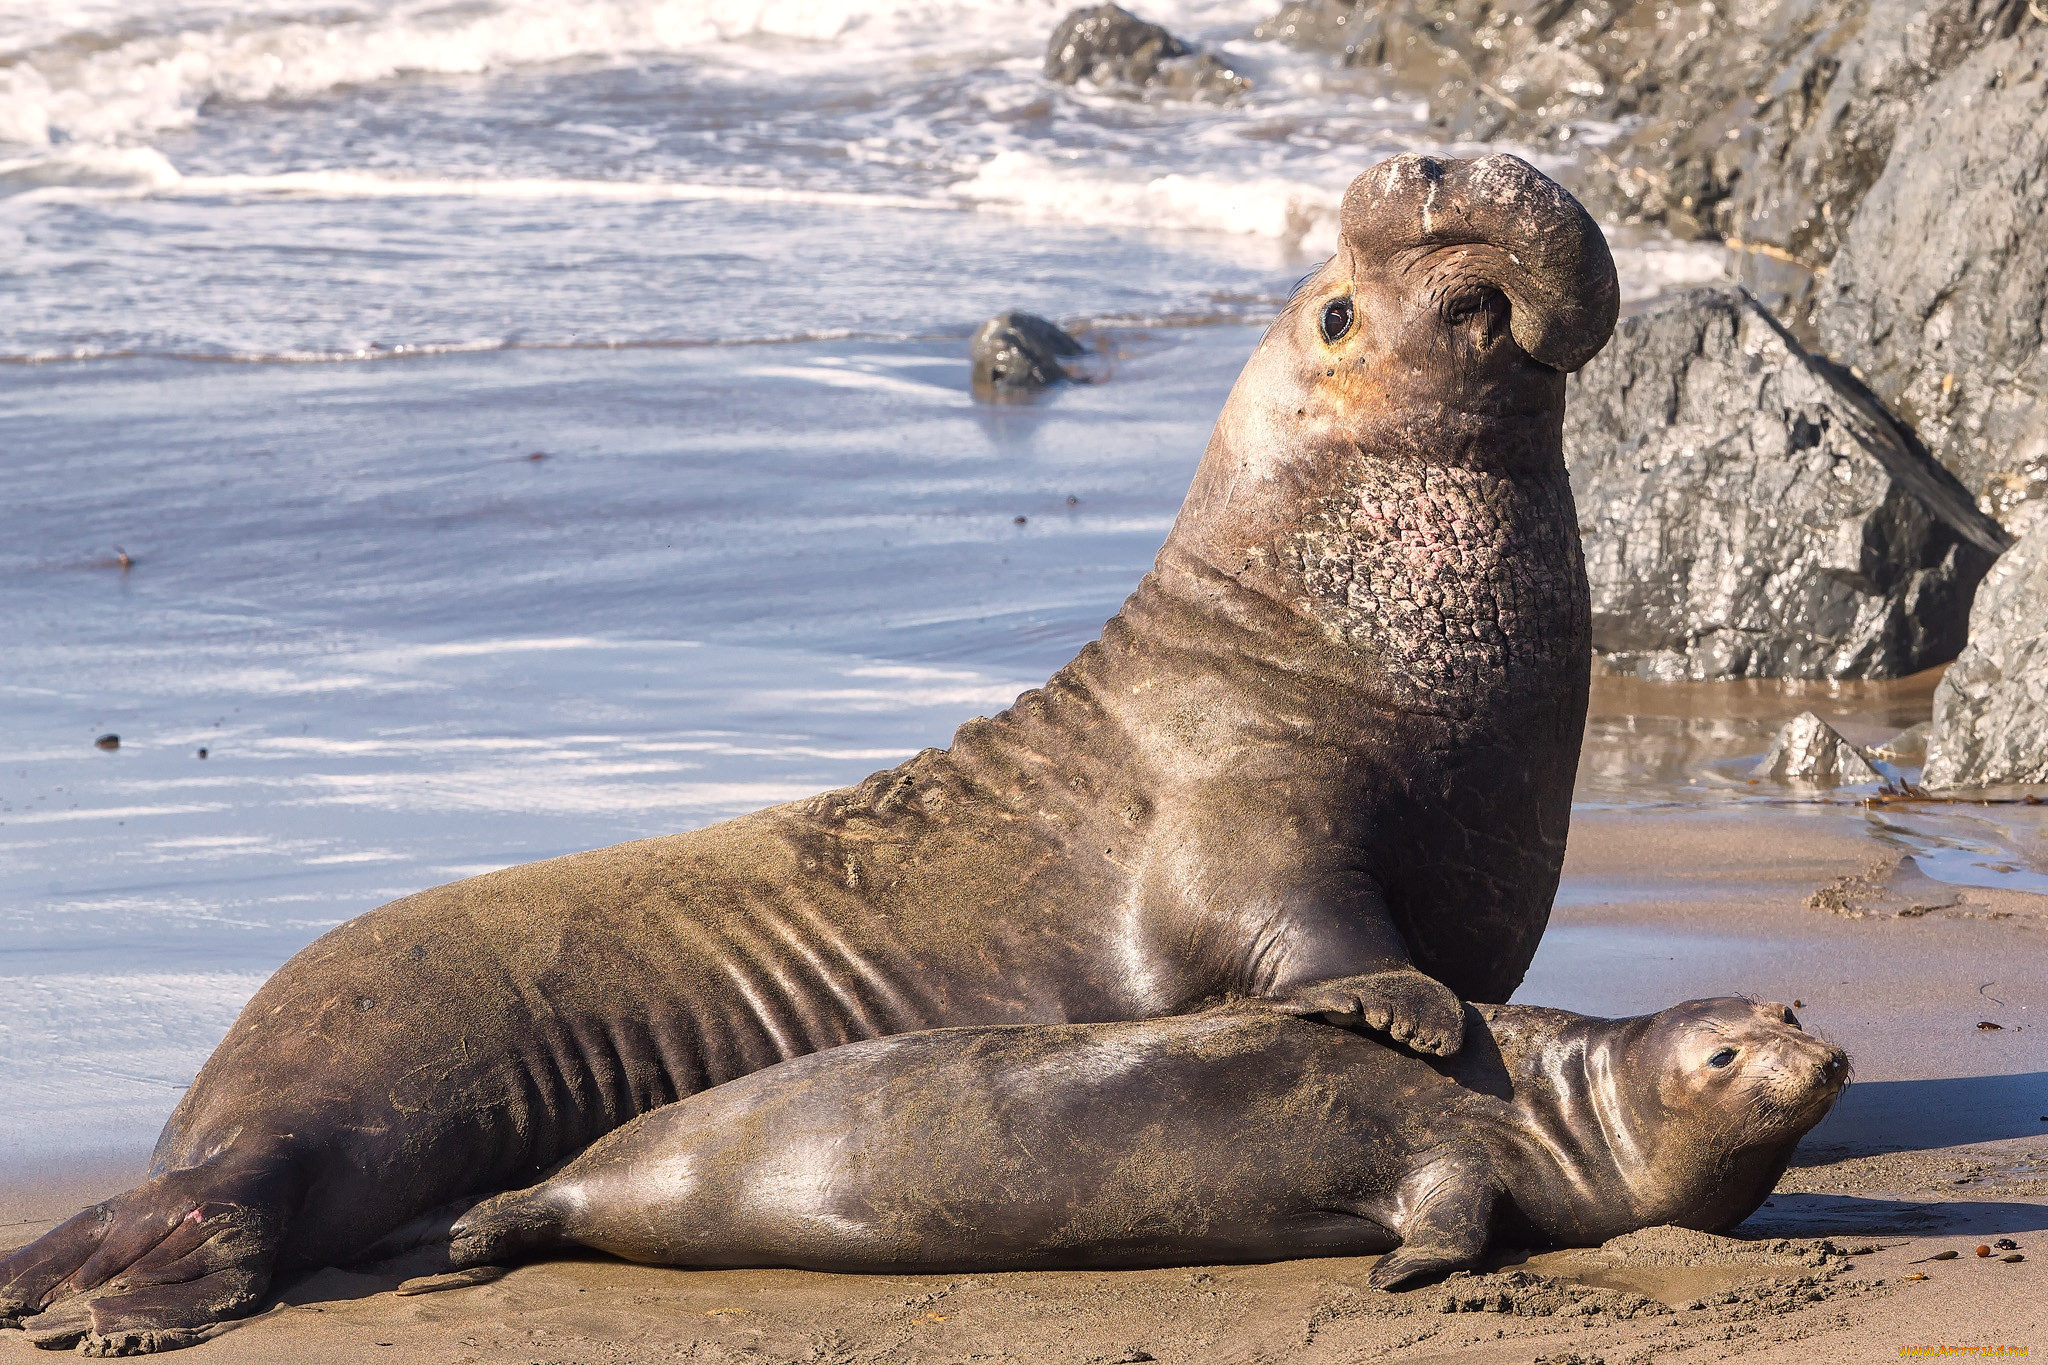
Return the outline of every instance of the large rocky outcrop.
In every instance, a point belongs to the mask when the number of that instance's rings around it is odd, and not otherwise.
[[[1923,781],[1929,788],[2048,782],[2048,522],[2043,522],[1997,563],[1980,587],[1971,613],[1969,645],[1944,675],[1936,690]]]
[[[1923,88],[1979,47],[2009,35],[2027,20],[2026,0],[1735,0],[1734,4],[1628,0],[1294,0],[1257,30],[1261,37],[1338,52],[1348,64],[1379,67],[1398,83],[1432,96],[1432,114],[1452,137],[1529,139],[1566,151],[1590,138],[1575,187],[1604,218],[1662,222],[1682,233],[1726,236],[1764,249],[1759,266],[1785,260],[1821,266],[1832,257],[1859,199],[1880,174],[1900,121]]]
[[[1227,100],[1248,90],[1249,82],[1214,55],[1199,53],[1161,26],[1145,21],[1114,3],[1071,11],[1058,25],[1049,41],[1043,73],[1056,83],[1072,85],[1084,80],[1101,87],[1138,94],[1155,92],[1186,99]]]
[[[1822,291],[1817,317],[1820,338],[1831,354],[1855,368],[1992,514],[2016,533],[2048,510],[2048,25],[2035,25],[2028,34],[1980,51],[1928,91],[1853,223]]]
[[[1750,296],[1734,288],[1694,291],[1622,322],[1608,348],[1569,380],[1564,439],[1591,581],[1594,647],[1615,671],[1661,679],[1772,677],[1842,679],[1895,677],[1949,659],[1963,646],[1971,593],[2003,542],[1997,529],[1940,468],[1910,445],[1881,410],[1806,352]]]

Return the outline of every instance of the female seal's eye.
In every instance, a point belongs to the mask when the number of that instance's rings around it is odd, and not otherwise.
[[[1351,330],[1354,316],[1352,299],[1346,297],[1330,300],[1322,310],[1321,325],[1322,335],[1326,342],[1334,343]]]
[[[1727,1066],[1733,1061],[1737,1054],[1735,1049],[1725,1047],[1712,1054],[1707,1060],[1709,1065],[1716,1068],[1722,1068]]]

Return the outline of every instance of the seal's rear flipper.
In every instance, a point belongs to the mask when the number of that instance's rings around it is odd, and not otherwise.
[[[570,1245],[542,1185],[529,1190],[515,1191],[487,1199],[453,1221],[446,1262],[451,1270],[507,1265],[518,1262],[534,1252]]]
[[[1478,1264],[1487,1246],[1499,1192],[1486,1168],[1484,1152],[1452,1152],[1418,1177],[1426,1187],[1417,1208],[1402,1227],[1402,1246],[1380,1259],[1367,1281],[1373,1289],[1389,1290]]]
[[[281,1166],[220,1158],[206,1165],[165,1172],[124,1194],[87,1210],[0,1262],[0,1306],[19,1319],[34,1345],[58,1349],[82,1342],[88,1355],[123,1355],[175,1349],[207,1339],[220,1322],[245,1315],[265,1293],[282,1243],[292,1187],[288,1172]]]

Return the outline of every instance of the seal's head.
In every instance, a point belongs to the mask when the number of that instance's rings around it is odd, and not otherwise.
[[[1618,282],[1604,236],[1572,195],[1520,158],[1498,153],[1471,161],[1407,154],[1371,167],[1350,186],[1340,209],[1340,247],[1324,266],[1304,282],[1270,328],[1234,389],[1182,517],[1182,539],[1238,546],[1261,513],[1285,519],[1298,510],[1286,493],[1326,489],[1336,471],[1329,456],[1363,449],[1416,463],[1479,463],[1500,469],[1531,468],[1561,476],[1564,374],[1582,367],[1608,341],[1618,313]],[[1267,483],[1278,484],[1278,506],[1257,493]]]
[[[1783,1004],[1724,997],[1689,1002],[1622,1024],[1622,1044],[1605,1071],[1639,1163],[1630,1180],[1648,1217],[1712,1232],[1734,1226],[1758,1207],[1779,1179],[1798,1140],[1827,1114],[1850,1079],[1849,1059],[1840,1047],[1805,1032],[1791,1009]]]
[[[1468,161],[1405,154],[1365,171],[1343,198],[1339,250],[1302,285],[1263,338],[1229,398],[1163,558],[1182,554],[1310,617],[1322,631],[1386,664],[1394,706],[1432,705],[1455,693],[1519,696],[1529,691],[1516,677],[1573,678],[1581,665],[1585,588],[1561,445],[1565,378],[1606,344],[1619,308],[1615,269],[1600,229],[1571,195],[1521,159],[1502,154]]]

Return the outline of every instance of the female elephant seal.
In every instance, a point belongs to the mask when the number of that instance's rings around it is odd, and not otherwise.
[[[1490,1243],[1586,1245],[1664,1222],[1715,1231],[1742,1221],[1771,1192],[1799,1138],[1827,1113],[1848,1077],[1844,1053],[1802,1031],[1788,1008],[1723,997],[1620,1021],[1519,1006],[1479,1009],[1457,1057],[1435,1063],[1325,1025],[1240,1009],[1134,1023],[951,1029],[864,1042],[784,1063],[650,1113],[601,1139],[547,1182],[487,1201],[455,1222],[449,1256],[456,1267],[499,1263],[549,1249],[583,1245],[639,1262],[693,1266],[950,1272],[1216,1263],[1385,1252],[1370,1281],[1382,1289],[1473,1263]]]
[[[1371,169],[1346,192],[1340,249],[1274,321],[1233,390],[1156,568],[1077,659],[1008,710],[859,785],[696,831],[498,872],[408,897],[340,926],[287,963],[253,998],[166,1124],[148,1180],[0,1262],[0,1320],[79,1295],[89,1350],[162,1350],[254,1305],[276,1271],[350,1260],[394,1227],[449,1200],[522,1186],[636,1114],[784,1059],[845,1042],[945,1025],[1130,1020],[1170,1014],[1229,993],[1277,998],[1444,1054],[1457,1050],[1463,998],[1505,1000],[1529,962],[1555,892],[1589,679],[1588,599],[1560,439],[1565,376],[1603,346],[1616,316],[1617,280],[1601,233],[1571,196],[1515,157],[1460,162],[1408,155]]]

